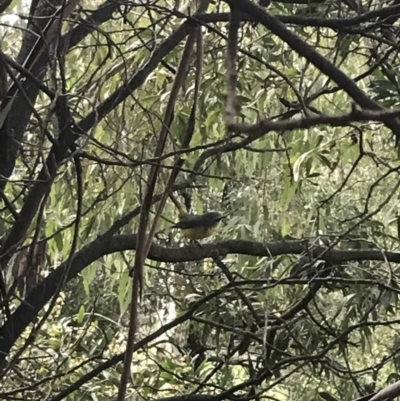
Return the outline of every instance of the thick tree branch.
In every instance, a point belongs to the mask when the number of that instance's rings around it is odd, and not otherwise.
[[[190,19],[185,22],[169,37],[164,41],[155,49],[147,63],[136,73],[126,85],[123,85],[118,89],[93,111],[84,118],[79,124],[79,125],[85,132],[92,128],[95,124],[116,107],[135,91],[138,87],[144,83],[147,78],[155,69],[163,58],[171,52],[197,25],[195,18],[196,14]]]
[[[264,135],[271,131],[280,132],[289,131],[299,129],[308,129],[316,126],[320,124],[334,126],[347,126],[354,122],[359,122],[376,121],[381,122],[386,119],[400,116],[400,110],[386,111],[358,110],[354,108],[351,112],[338,116],[333,116],[323,115],[277,121],[272,121],[268,119],[262,119],[257,123],[252,125],[246,124],[231,124],[229,128],[233,132],[237,134],[247,134],[257,136]]]
[[[299,255],[308,250],[304,241],[273,242],[265,243],[241,240],[230,240],[221,242],[205,244],[201,246],[193,245],[179,248],[175,247],[168,248],[153,244],[148,255],[149,259],[161,262],[171,263],[197,261],[218,255],[239,254],[263,257],[271,257],[289,254],[295,254]],[[17,339],[52,297],[66,272],[67,263],[65,261],[47,277],[34,288],[24,303],[15,311],[10,320],[5,323],[0,329],[0,367],[6,356]],[[75,277],[86,267],[102,256],[116,252],[136,249],[136,234],[129,235],[117,235],[111,239],[106,235],[100,237],[76,253],[71,262],[67,277],[67,282]],[[339,264],[350,261],[382,261],[386,260],[395,263],[400,263],[400,253],[386,252],[378,250],[352,250],[348,251],[332,250],[322,246],[317,246],[309,248],[308,253],[317,258],[321,255],[321,259],[326,260],[333,264]]]
[[[200,307],[210,300],[216,297],[227,289],[231,284],[227,285],[205,296],[196,302],[183,314],[172,321],[164,325],[143,339],[134,344],[134,351],[138,350],[168,331],[169,330],[190,319],[197,310]],[[82,376],[80,379],[54,397],[49,400],[51,401],[60,401],[75,391],[105,370],[122,361],[124,357],[125,353],[117,354],[91,371]]]
[[[42,36],[42,33],[50,22],[55,19],[54,10],[54,5],[48,6],[39,5],[37,15],[29,17],[35,18],[35,22],[25,34],[23,45],[16,64],[20,64],[35,80],[28,79],[20,82],[20,87],[13,85],[8,92],[10,100],[15,94],[17,95],[9,112],[7,122],[0,130],[0,176],[8,178],[13,170],[18,152],[19,146],[31,115],[31,108],[27,103],[27,99],[33,106],[39,93],[43,80],[49,61],[49,57],[48,52],[42,51],[44,46],[47,50],[48,44],[43,40],[37,43],[37,38]],[[110,19],[113,13],[119,6],[118,2],[114,2],[106,1],[85,20],[78,21],[78,26],[63,36],[61,43],[63,49],[67,40],[69,48],[73,47],[100,24]],[[0,184],[4,188],[6,181],[4,180]],[[21,96],[18,92],[24,91],[25,96]]]
[[[65,42],[68,42],[68,48],[70,49],[75,46],[89,34],[95,30],[103,23],[108,21],[112,16],[115,11],[120,7],[119,3],[111,0],[107,0],[95,10],[85,19],[81,19],[77,21],[77,26],[72,29],[62,37],[62,44],[61,48],[65,48],[64,47]]]
[[[398,381],[394,383],[381,390],[370,399],[370,401],[376,401],[391,400],[399,396],[400,394],[400,381]]]
[[[305,42],[298,36],[287,29],[286,26],[275,17],[256,4],[248,0],[224,0],[232,7],[236,7],[243,12],[247,13],[264,25],[268,29],[286,43],[300,55],[306,59],[330,78],[354,100],[358,104],[363,108],[371,110],[381,111],[385,109],[369,97],[359,88],[355,82],[339,69],[331,62],[324,57],[310,45]],[[384,119],[385,125],[391,129],[396,138],[396,144],[400,139],[400,122],[398,118],[389,117]]]
[[[24,238],[32,220],[43,197],[51,186],[53,178],[57,170],[59,164],[64,160],[68,153],[70,147],[78,137],[91,128],[108,113],[124,100],[143,83],[146,79],[155,69],[159,63],[171,50],[177,46],[180,42],[196,25],[195,21],[191,20],[185,22],[177,31],[168,38],[153,52],[152,56],[144,67],[136,73],[127,85],[123,85],[118,89],[92,113],[91,113],[79,123],[79,129],[72,130],[64,136],[63,143],[54,145],[47,159],[46,165],[41,171],[36,182],[33,186],[28,195],[25,204],[21,210],[19,218],[11,230],[1,250],[1,254],[10,253],[10,249],[18,244]]]
[[[330,28],[337,31],[347,31],[351,28],[360,27],[361,24],[371,23],[375,23],[377,18],[385,18],[400,13],[400,5],[395,5],[377,10],[366,12],[355,17],[347,18],[329,18],[308,16],[296,15],[275,15],[276,18],[283,23],[292,25]],[[230,13],[211,13],[196,17],[197,20],[203,23],[207,23],[228,22],[230,17]],[[259,20],[255,17],[245,13],[242,17],[242,21],[255,22]]]
[[[67,4],[57,0],[53,4],[42,1],[38,5],[36,15],[30,15],[31,22],[25,32],[22,48],[18,57],[17,61],[36,78],[35,84],[28,80],[20,80],[12,85],[8,91],[6,98],[2,105],[2,113],[6,113],[5,122],[0,128],[0,189],[4,189],[8,178],[12,173],[21,142],[39,91],[38,83],[42,82],[50,59],[56,50],[57,37],[60,33],[59,29],[62,21],[72,13],[80,0],[75,0]]]

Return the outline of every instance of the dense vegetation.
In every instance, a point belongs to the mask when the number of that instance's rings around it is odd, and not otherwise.
[[[182,401],[321,399],[326,401],[368,399],[376,392],[399,379],[400,316],[397,310],[400,273],[400,178],[398,101],[400,94],[398,0],[283,0],[261,1],[261,6],[249,0],[205,1],[188,5],[158,0],[136,2],[37,0],[30,4],[4,1],[0,5],[3,38],[0,59],[0,238],[0,398],[10,400],[115,400],[118,393],[131,318],[132,271],[137,251],[156,218],[157,228],[143,268],[143,292],[138,311],[139,321],[127,392],[131,399]],[[171,194],[185,209],[198,214],[215,209],[226,216],[216,235],[197,244],[188,243],[171,225],[178,217],[176,204],[163,195]],[[154,192],[150,191],[152,172],[156,171]],[[147,212],[150,224],[140,227]]]

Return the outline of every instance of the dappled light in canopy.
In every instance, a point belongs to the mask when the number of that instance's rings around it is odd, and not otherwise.
[[[262,400],[379,401],[400,396],[400,248],[400,116],[399,35],[400,2],[396,0],[159,0],[119,1],[4,0],[0,2],[0,320],[0,399],[9,400],[257,401]]]

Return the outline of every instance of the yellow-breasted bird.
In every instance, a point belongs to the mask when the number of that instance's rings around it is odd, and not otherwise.
[[[172,226],[172,228],[179,228],[182,232],[185,237],[191,240],[200,240],[211,236],[215,232],[217,227],[220,222],[225,216],[223,216],[217,212],[207,212],[201,215],[187,214],[182,217],[179,222]]]

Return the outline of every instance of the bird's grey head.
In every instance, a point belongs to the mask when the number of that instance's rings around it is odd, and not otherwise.
[[[203,215],[203,216],[207,218],[209,220],[214,222],[218,222],[222,220],[224,216],[217,212],[208,212]]]

